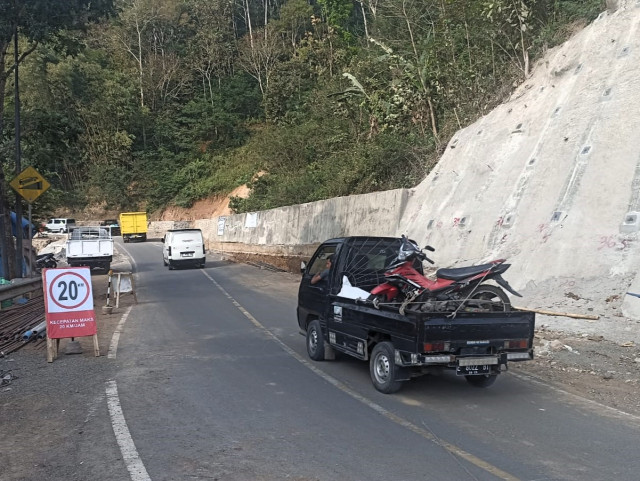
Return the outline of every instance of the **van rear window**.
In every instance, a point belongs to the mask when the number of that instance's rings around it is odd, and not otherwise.
[[[178,232],[174,234],[174,242],[202,242],[202,234],[198,231],[194,231],[190,232]]]

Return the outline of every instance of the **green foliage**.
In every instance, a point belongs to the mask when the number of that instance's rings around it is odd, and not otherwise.
[[[24,164],[37,167],[53,184],[47,209],[63,204],[102,203],[114,209],[161,208],[170,204],[187,206],[208,195],[225,195],[245,183],[252,189],[249,198],[233,198],[231,206],[239,213],[328,198],[415,185],[430,171],[447,139],[503,99],[545,49],[563,40],[575,29],[596,17],[603,7],[601,0],[380,0],[375,3],[334,0],[269,2],[210,0],[119,1],[120,14],[81,33],[67,29],[72,16],[79,21],[109,12],[110,2],[78,0],[64,3],[42,0],[29,3],[21,50],[46,40],[21,66]],[[10,37],[14,1],[0,0],[0,46]],[[5,111],[0,158],[9,158],[12,147],[10,113]],[[62,8],[61,14],[47,22],[53,7]],[[1,107],[11,107],[11,95]]]

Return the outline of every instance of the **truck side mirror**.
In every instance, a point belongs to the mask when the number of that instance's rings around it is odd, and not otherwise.
[[[304,274],[306,270],[307,266],[305,262],[303,261],[301,261],[301,265],[300,270],[301,270],[301,274]]]

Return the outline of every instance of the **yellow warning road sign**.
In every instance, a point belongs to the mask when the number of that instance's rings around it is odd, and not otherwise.
[[[23,197],[27,202],[31,203],[50,187],[50,183],[45,179],[32,167],[27,167],[17,176],[10,182],[11,187]]]

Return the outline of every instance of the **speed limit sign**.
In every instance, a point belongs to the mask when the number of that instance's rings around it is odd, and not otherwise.
[[[96,335],[96,321],[93,300],[90,271],[89,267],[76,267],[74,268],[47,269],[43,270],[43,279],[45,298],[45,312],[47,324],[47,337],[55,339]]]

